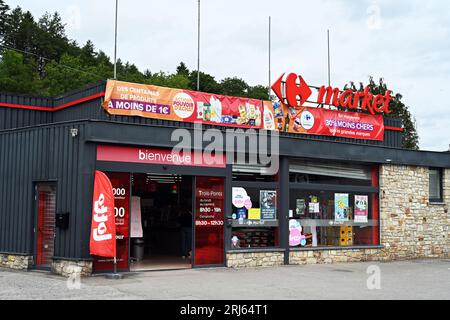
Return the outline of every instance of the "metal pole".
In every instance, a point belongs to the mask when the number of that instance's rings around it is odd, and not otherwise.
[[[269,83],[268,90],[269,98],[270,100],[271,90],[271,85],[272,87],[271,80],[271,16],[269,16],[269,66],[268,70],[269,74]]]
[[[115,20],[115,36],[114,55],[114,79],[117,79],[117,31],[118,13],[118,0],[116,0]]]
[[[198,44],[197,53],[198,57],[197,62],[197,91],[201,90],[200,89],[200,0],[198,0]]]
[[[328,86],[331,86],[331,79],[330,62],[330,32],[328,28],[327,33],[327,38],[328,54]]]

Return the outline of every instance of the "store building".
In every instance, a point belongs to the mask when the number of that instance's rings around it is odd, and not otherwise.
[[[168,156],[176,143],[171,138],[174,131],[181,128],[194,135],[194,123],[143,117],[129,111],[143,111],[129,106],[112,115],[104,106],[110,88],[104,82],[55,98],[33,97],[0,93],[0,266],[16,269],[44,268],[65,276],[81,271],[83,275],[112,270],[111,261],[89,255],[95,170],[105,172],[114,187],[116,212],[118,267],[123,271],[182,268],[213,266],[246,267],[362,261],[385,261],[401,259],[450,257],[450,152],[413,151],[401,149],[402,131],[400,120],[382,117],[383,139],[373,140],[315,134],[284,132],[279,133],[279,171],[269,176],[257,165],[222,163],[207,164]],[[203,124],[203,130],[214,129],[224,132],[227,126]],[[203,142],[194,152],[203,152],[209,143]],[[172,101],[186,102],[185,97],[179,95]],[[201,109],[213,118],[215,110]],[[256,135],[267,134],[266,130],[256,130]],[[224,121],[233,121],[232,117],[225,116]],[[260,119],[263,111],[257,108]],[[191,113],[183,107],[179,111]],[[251,151],[247,144],[247,157]]]

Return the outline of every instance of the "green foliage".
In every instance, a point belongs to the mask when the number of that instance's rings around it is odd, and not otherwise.
[[[247,94],[248,97],[250,98],[264,100],[270,100],[269,95],[269,88],[261,85],[255,85],[257,86],[249,87]]]
[[[0,60],[0,90],[6,92],[24,92],[32,94],[39,94],[39,87],[38,76],[34,71],[36,63],[32,60],[30,60],[25,64],[23,55],[17,52],[7,50],[4,51]]]
[[[419,138],[410,112],[408,107],[401,101],[403,96],[397,92],[396,94],[390,93],[394,97],[390,102],[389,107],[392,112],[388,115],[391,117],[396,117],[401,118],[404,130],[402,140],[402,144],[405,149],[419,150]],[[370,77],[368,86],[369,86],[371,92],[376,95],[380,94],[384,95],[388,89],[386,84],[381,78],[378,83],[374,81],[373,77]],[[345,87],[354,91],[364,91],[364,87],[365,87],[363,83],[359,83],[359,88],[357,88],[354,82],[349,82],[351,83]]]
[[[199,91],[204,92],[211,93],[222,94],[222,91],[220,85],[215,79],[215,77],[206,73],[202,72],[200,72],[200,84]],[[191,71],[188,77],[189,81],[189,89],[192,90],[197,90],[197,71]]]
[[[242,97],[246,96],[247,93],[249,88],[248,84],[243,80],[236,77],[232,78],[226,78],[221,81],[222,93],[225,95]]]

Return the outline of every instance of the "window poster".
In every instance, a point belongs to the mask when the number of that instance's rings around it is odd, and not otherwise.
[[[273,191],[261,190],[260,193],[261,215],[261,219],[264,220],[276,220],[277,195],[277,191]]]
[[[366,195],[355,195],[355,202],[354,221],[357,223],[367,223],[368,221],[368,196]]]
[[[251,220],[261,220],[261,209],[259,208],[250,208],[248,212],[248,219]]]
[[[305,213],[305,199],[296,199],[296,215],[304,215]]]
[[[338,222],[344,222],[349,220],[349,194],[347,194],[335,193],[335,221]]]
[[[250,199],[250,198],[247,193],[247,192],[244,188],[238,187],[233,187],[232,190],[232,204],[237,208],[243,208],[245,205]]]
[[[309,205],[309,213],[315,214],[320,212],[320,204],[317,202],[310,202]]]

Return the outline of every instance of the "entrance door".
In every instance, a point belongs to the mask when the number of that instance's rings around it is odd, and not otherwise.
[[[55,224],[56,198],[56,186],[53,184],[36,184],[37,218],[37,226],[36,230],[37,234],[36,249],[36,260],[35,267],[50,268],[54,254]]]
[[[224,265],[224,199],[224,178],[214,177],[196,177],[195,186],[195,241],[194,266],[209,266]]]

